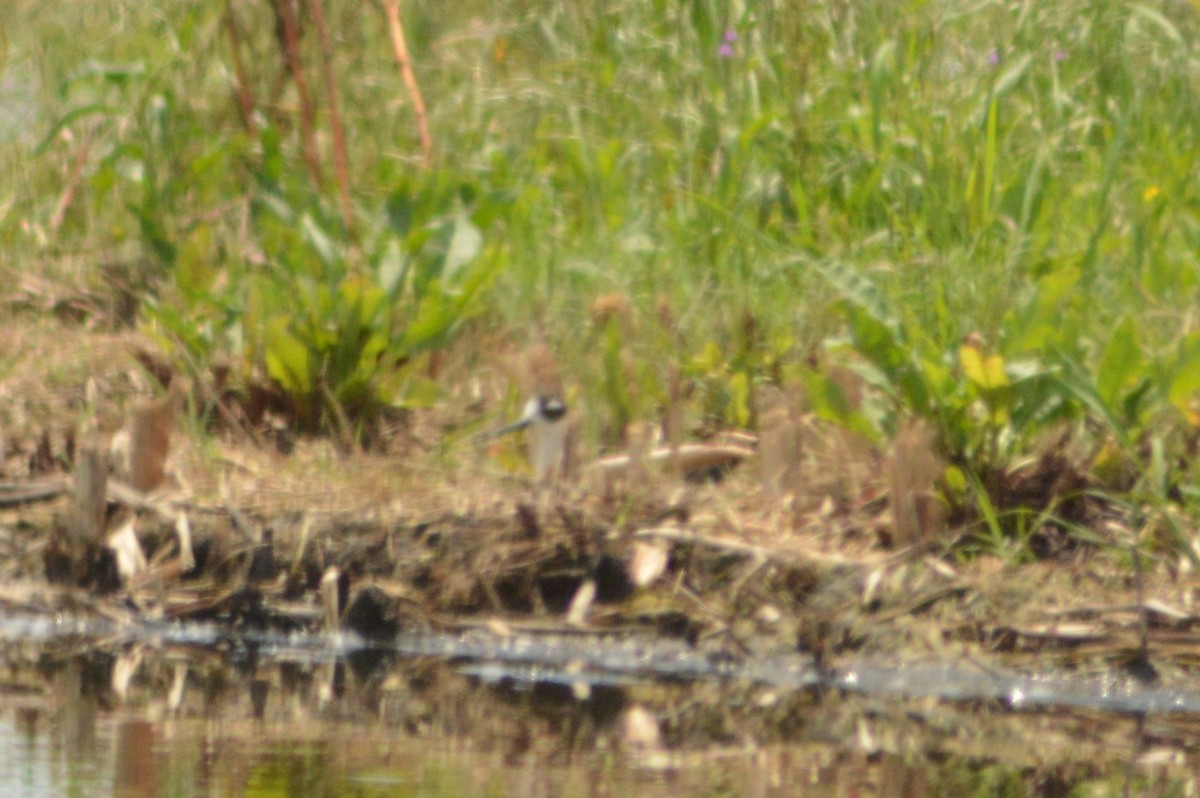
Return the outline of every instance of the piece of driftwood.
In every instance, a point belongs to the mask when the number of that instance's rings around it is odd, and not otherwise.
[[[685,479],[698,479],[722,473],[754,455],[754,448],[739,444],[688,443],[675,448],[663,446],[633,455],[627,453],[607,456],[594,461],[587,469],[588,475],[606,485],[610,485],[623,479],[636,478],[637,472],[644,468],[664,470],[673,465]]]
[[[634,535],[642,539],[655,539],[684,544],[697,544],[765,560],[777,558],[777,553],[763,547],[727,537],[706,535],[674,527],[656,527],[640,529]]]
[[[0,508],[13,507],[56,499],[69,491],[72,483],[65,479],[57,477],[53,477],[30,481],[0,483]]]
[[[582,627],[586,625],[587,616],[596,598],[597,586],[594,579],[587,579],[579,587],[573,597],[566,613],[565,619],[567,624],[574,627]]]
[[[627,569],[630,582],[636,587],[646,587],[657,579],[666,569],[669,558],[669,547],[666,543],[658,541],[648,543],[639,541],[633,543]]]
[[[661,728],[658,719],[649,711],[639,704],[635,704],[627,709],[623,714],[621,724],[622,740],[625,746],[637,752],[655,752],[663,750]]]
[[[331,566],[327,568],[321,580],[319,589],[322,603],[324,624],[325,630],[332,633],[340,629],[345,600],[344,591],[341,586],[343,582],[341,573],[339,569]]]
[[[77,457],[74,479],[74,498],[73,519],[70,525],[72,545],[81,550],[91,545],[98,545],[104,537],[107,502],[108,459],[97,438],[93,437],[82,446]]]
[[[122,525],[108,537],[106,546],[112,551],[115,558],[118,574],[122,582],[127,584],[137,576],[146,570],[148,563],[136,534],[135,523],[135,518],[131,513]]]
[[[167,702],[167,706],[172,714],[178,713],[182,704],[189,668],[188,662],[177,661],[174,666],[172,685],[168,694]]]
[[[185,510],[180,510],[176,520],[175,529],[178,540],[179,552],[179,564],[181,572],[186,573],[193,571],[195,567],[195,558],[189,518]]]

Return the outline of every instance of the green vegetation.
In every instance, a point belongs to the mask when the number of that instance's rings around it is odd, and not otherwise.
[[[86,4],[13,0],[0,9],[0,163],[10,177],[0,189],[0,278],[9,283],[35,264],[50,276],[100,281],[100,262],[138,264],[155,278],[138,321],[182,366],[202,374],[217,357],[233,362],[241,378],[266,373],[292,398],[297,424],[346,432],[384,405],[411,402],[421,355],[450,343],[467,321],[524,335],[536,324],[590,397],[593,427],[609,438],[630,418],[654,416],[682,374],[704,426],[754,425],[753,390],[763,383],[804,384],[811,409],[885,446],[906,419],[923,418],[948,469],[937,487],[954,518],[977,518],[986,538],[1019,536],[1050,518],[1069,531],[1095,517],[1063,507],[1093,500],[1125,508],[1130,527],[1163,529],[1169,546],[1189,549],[1179,518],[1195,509],[1194,449],[1200,434],[1200,332],[1193,299],[1200,279],[1200,188],[1193,173],[1200,140],[1196,6],[1182,3],[915,0],[885,7],[867,2],[619,2],[610,4],[405,2],[402,10],[415,72],[428,103],[433,165],[423,166],[416,119],[391,53],[384,10],[372,4],[325,4],[339,114],[332,114],[321,72],[320,27],[304,3],[299,46],[309,103],[300,95],[269,3],[105,0]],[[628,318],[591,323],[587,309],[601,293],[626,297]],[[335,122],[345,126],[348,194],[339,195]],[[869,388],[856,402],[830,370],[839,363]],[[1053,489],[1033,485],[1052,471],[1076,477]],[[316,108],[313,139],[306,138],[305,107]]]

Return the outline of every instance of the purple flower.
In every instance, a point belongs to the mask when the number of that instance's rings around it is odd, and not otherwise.
[[[734,49],[733,44],[738,40],[738,36],[735,30],[731,28],[727,28],[724,33],[723,37],[723,41],[717,49],[717,55],[722,58],[731,58],[734,54]]]
[[[1066,60],[1067,56],[1066,51],[1060,48],[1055,50],[1053,57],[1055,62],[1059,62],[1060,63]]]
[[[994,48],[987,53],[987,61],[990,65],[995,66],[999,64],[1001,60],[1000,52]]]

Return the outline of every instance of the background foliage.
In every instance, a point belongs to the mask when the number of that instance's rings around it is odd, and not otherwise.
[[[334,79],[345,129],[352,214],[338,207],[318,38],[308,3],[298,4],[320,164],[316,178],[303,160],[303,105],[287,69],[272,3],[10,1],[0,11],[4,40],[0,76],[0,274],[9,285],[33,265],[53,277],[99,281],[111,262],[153,277],[138,322],[192,369],[228,357],[244,375],[263,370],[294,399],[297,422],[315,428],[357,423],[384,405],[413,401],[414,366],[426,352],[447,345],[467,318],[523,334],[536,323],[589,397],[593,434],[611,437],[624,421],[659,410],[675,370],[693,389],[697,429],[754,424],[753,390],[762,383],[803,382],[813,412],[856,429],[882,447],[907,417],[927,419],[950,470],[947,500],[986,508],[1004,498],[999,483],[1049,435],[1069,427],[1090,486],[1138,507],[1192,506],[1200,356],[1195,306],[1200,228],[1197,8],[1188,2],[917,0],[886,6],[856,0],[728,2],[405,2],[408,44],[429,108],[434,163],[423,166],[413,112],[393,60],[381,7],[325,3]],[[863,404],[849,403],[827,368],[835,362],[851,367],[872,388]],[[588,306],[602,293],[625,297],[624,322],[592,322]],[[253,116],[241,115],[238,90],[254,97]]]

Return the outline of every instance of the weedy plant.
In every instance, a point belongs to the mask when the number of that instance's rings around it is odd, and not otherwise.
[[[177,291],[147,305],[147,322],[166,348],[181,344],[192,362],[209,362],[217,340],[238,342],[239,348],[230,353],[247,371],[262,368],[286,393],[301,428],[335,430],[345,436],[360,437],[354,427],[373,417],[383,406],[418,401],[426,394],[416,368],[422,355],[440,347],[477,311],[477,294],[494,275],[498,259],[482,257],[483,235],[471,219],[470,192],[463,187],[438,183],[437,176],[397,186],[380,209],[359,214],[361,238],[355,239],[321,197],[281,172],[260,173],[249,214],[250,239],[262,248],[230,272],[230,263],[207,265],[196,263],[173,271]],[[279,161],[271,129],[264,130],[266,163]],[[205,336],[197,336],[197,319],[219,318]]]

